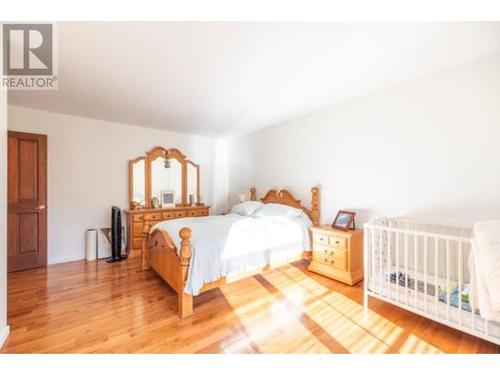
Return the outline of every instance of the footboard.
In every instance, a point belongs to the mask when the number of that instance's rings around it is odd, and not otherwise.
[[[181,250],[178,252],[169,234],[165,230],[157,229],[150,233],[151,224],[148,222],[144,222],[143,232],[144,234],[142,252],[142,269],[145,270],[152,268],[157,273],[175,290],[178,295],[178,312],[181,318],[186,317],[193,314],[193,298],[191,295],[184,293],[184,288],[192,253],[190,240],[191,236],[191,229],[186,227],[180,230],[179,235],[181,238]]]

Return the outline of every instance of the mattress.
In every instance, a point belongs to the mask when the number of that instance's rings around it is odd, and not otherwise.
[[[180,240],[178,233],[184,227],[189,227],[192,231],[191,243],[192,247],[192,255],[185,287],[185,294],[198,295],[204,284],[215,281],[232,273],[242,272],[270,264],[285,262],[289,259],[295,258],[305,250],[310,248],[310,241],[308,229],[311,225],[311,221],[303,217],[291,218],[276,216],[257,218],[232,214],[224,215],[190,218],[185,218],[161,222],[152,227],[151,230],[160,229],[167,231],[174,242],[175,246],[180,250]]]

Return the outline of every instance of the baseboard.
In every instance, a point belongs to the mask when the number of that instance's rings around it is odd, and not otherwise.
[[[60,257],[53,259],[48,259],[48,261],[47,265],[53,265],[63,263],[73,262],[78,261],[85,260],[85,257],[78,257],[70,256],[68,257]]]
[[[10,330],[9,326],[7,325],[1,328],[0,329],[0,347],[1,349],[6,340],[9,334]]]

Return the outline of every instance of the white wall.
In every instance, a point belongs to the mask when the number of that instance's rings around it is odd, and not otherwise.
[[[500,218],[500,55],[491,57],[418,79],[272,127],[232,140],[229,146],[229,190],[233,203],[238,192],[245,192],[255,183],[261,194],[271,186],[288,187],[309,203],[308,188],[317,183],[321,188],[322,222],[331,222],[339,208],[357,210],[361,223],[376,215],[409,215],[426,220],[465,224],[481,219]]]
[[[213,199],[215,206],[220,207],[219,212],[220,213],[227,211],[228,207],[228,142],[224,139],[218,139],[216,142],[215,165],[215,173],[213,177]]]
[[[6,233],[7,217],[7,194],[6,190],[7,186],[7,111],[7,91],[0,88],[0,348],[8,335],[7,316],[7,237]],[[2,54],[2,48],[0,48],[0,72],[2,72],[3,57]],[[0,40],[2,37],[2,33],[0,29]]]
[[[50,264],[84,258],[84,230],[90,228],[109,226],[110,206],[115,205],[128,208],[128,160],[141,155],[154,146],[176,147],[201,166],[201,194],[206,204],[215,204],[210,213],[220,212],[225,209],[225,203],[218,195],[218,185],[213,176],[226,173],[225,168],[221,172],[216,151],[217,139],[189,135],[107,122],[17,107],[9,106],[9,115],[8,128],[12,130],[45,134],[48,136],[48,259]],[[227,185],[221,189],[227,189]]]
[[[500,217],[500,155],[498,144],[500,137],[500,55],[491,57],[418,79],[318,112],[226,142],[218,140],[9,106],[9,129],[47,134],[49,145],[49,262],[53,263],[83,258],[84,229],[108,225],[110,205],[127,206],[127,160],[133,158],[154,146],[177,147],[201,166],[201,183],[203,200],[214,206],[213,213],[225,211],[228,192],[233,204],[241,191],[248,195],[249,186],[256,185],[262,195],[268,187],[288,187],[308,204],[310,186],[319,184],[321,188],[322,222],[330,222],[340,208],[357,210],[361,223],[376,215],[409,215],[430,220],[469,224],[474,220]]]

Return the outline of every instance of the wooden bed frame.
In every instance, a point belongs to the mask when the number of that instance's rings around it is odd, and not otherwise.
[[[193,296],[184,292],[192,251],[190,239],[192,234],[191,228],[183,227],[179,232],[181,240],[181,249],[177,250],[169,234],[165,230],[157,229],[150,233],[152,223],[144,219],[143,224],[144,235],[141,258],[143,271],[151,268],[178,293],[178,314],[182,319],[193,314]],[[319,187],[312,187],[311,209],[302,206],[300,200],[295,199],[288,190],[269,190],[261,200],[264,203],[279,203],[302,209],[311,219],[314,225],[319,225]],[[248,272],[232,274],[204,285],[201,291],[206,291],[243,278],[271,269],[271,264]],[[251,200],[257,201],[256,189],[251,187]],[[300,259],[300,257],[292,261]]]

